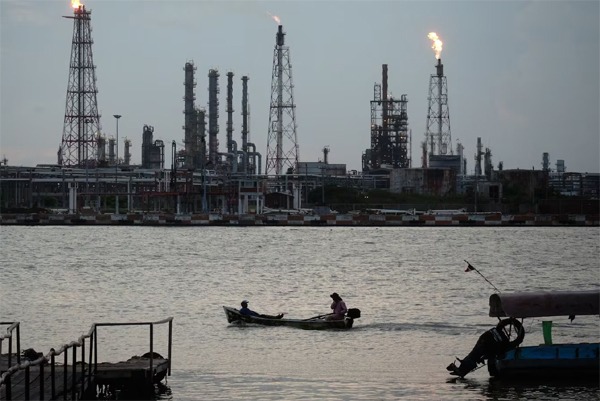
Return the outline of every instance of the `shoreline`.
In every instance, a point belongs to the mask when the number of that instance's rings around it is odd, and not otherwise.
[[[493,227],[506,226],[512,227],[519,226],[535,227],[546,226],[558,226],[595,227],[600,226],[600,215],[570,214],[525,214],[505,215],[498,213],[487,213],[400,215],[362,214],[335,214],[313,215],[289,214],[284,213],[263,215],[249,214],[242,215],[213,213],[203,214],[144,213],[112,214],[55,214],[33,213],[12,213],[10,214],[0,214],[0,226],[5,225],[92,226],[261,226],[295,226],[299,227],[338,226],[365,227],[420,227],[432,227],[449,226],[454,227],[489,226]]]

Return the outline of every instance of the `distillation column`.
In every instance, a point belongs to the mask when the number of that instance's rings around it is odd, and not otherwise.
[[[382,84],[375,83],[374,88],[374,95],[371,104],[371,148],[366,151],[363,161],[363,171],[370,171],[382,168],[406,168],[410,167],[408,121],[407,106],[408,100],[405,94],[401,95],[400,99],[396,99],[388,92],[388,64],[382,64]]]
[[[227,153],[232,154],[233,152],[233,130],[234,132],[233,123],[233,111],[234,113],[233,104],[233,80],[234,72],[227,72],[227,91],[226,102],[227,124],[226,128],[227,144]]]
[[[195,95],[194,90],[195,92],[196,83],[194,79],[194,75],[196,68],[192,62],[186,62],[184,69],[185,73],[184,88],[184,128],[185,159],[184,164],[186,168],[191,168],[196,164],[194,160],[197,152],[196,145],[197,139],[196,124]]]
[[[242,126],[241,130],[242,140],[242,150],[245,156],[244,155],[243,165],[241,170],[247,173],[250,172],[249,163],[248,151],[249,129],[249,122],[248,89],[248,76],[244,76],[241,78],[242,82]]]
[[[195,108],[196,116],[195,124],[196,122],[197,142],[198,154],[195,163],[195,169],[203,169],[207,161],[206,158],[207,149],[206,148],[206,113],[205,109],[201,108]]]
[[[219,89],[218,82],[219,74],[217,69],[211,69],[208,74],[209,80],[209,115],[208,117],[209,125],[208,129],[209,133],[208,156],[208,164],[213,168],[217,168],[218,156],[218,134],[219,130],[218,121],[219,113],[218,109],[219,103],[218,99]]]

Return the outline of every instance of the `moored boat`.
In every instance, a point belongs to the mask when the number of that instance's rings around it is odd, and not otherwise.
[[[552,324],[549,319],[542,323],[544,344],[518,347],[488,361],[488,370],[491,376],[505,378],[516,378],[520,379],[533,378],[575,378],[579,379],[590,378],[598,381],[600,375],[600,345],[598,338],[590,339],[594,342],[553,344],[551,332]],[[498,318],[508,316],[516,318],[553,317],[561,316],[573,319],[577,316],[586,315],[600,315],[600,290],[588,291],[519,293],[507,294],[493,294],[490,298],[490,316]]]
[[[487,361],[489,375],[498,378],[548,380],[577,378],[599,380],[600,374],[600,345],[597,332],[591,342],[552,344],[552,320],[542,321],[544,344],[530,346],[521,346],[525,333],[522,321],[527,318],[550,317],[567,317],[572,320],[577,316],[586,315],[600,315],[600,290],[584,291],[499,293],[491,295],[489,301],[489,317],[504,318],[497,326],[482,335],[473,349],[464,359],[460,360],[460,365],[451,364],[446,368],[454,375],[463,377]]]
[[[227,319],[228,323],[248,323],[269,326],[286,326],[303,329],[321,330],[330,329],[349,329],[353,327],[353,320],[360,317],[360,310],[353,308],[349,309],[344,319],[336,320],[326,320],[324,315],[306,319],[294,319],[262,317],[256,316],[243,315],[236,309],[231,307],[223,306]]]

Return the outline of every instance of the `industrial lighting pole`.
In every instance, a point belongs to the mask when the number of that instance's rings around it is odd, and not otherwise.
[[[118,153],[119,142],[118,135],[119,131],[118,126],[119,128],[119,120],[121,117],[121,115],[117,114],[113,115],[116,120],[116,148],[115,171],[115,194],[116,192],[115,199],[115,214],[119,214],[119,199],[117,191],[118,166],[119,152]]]

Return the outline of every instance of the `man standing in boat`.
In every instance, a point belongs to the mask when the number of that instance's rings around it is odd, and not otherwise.
[[[347,308],[345,303],[338,293],[334,292],[329,296],[333,299],[333,303],[331,304],[331,308],[333,311],[332,315],[327,316],[326,320],[340,320],[344,319],[345,315],[347,312]]]

